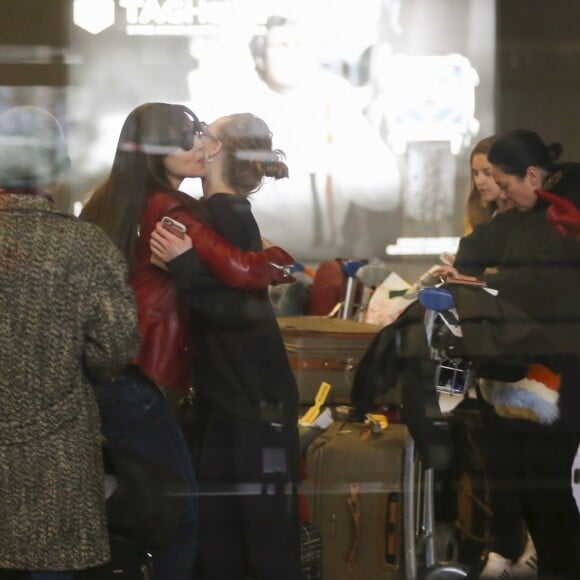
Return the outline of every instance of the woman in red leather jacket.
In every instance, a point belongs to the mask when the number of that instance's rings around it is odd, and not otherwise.
[[[184,503],[176,530],[165,547],[156,549],[144,541],[142,547],[153,552],[154,577],[190,580],[197,541],[197,507],[193,498],[196,485],[187,447],[163,391],[176,399],[187,392],[192,383],[192,327],[188,310],[179,298],[169,272],[151,262],[149,238],[157,222],[167,215],[181,223],[192,241],[198,261],[191,267],[208,268],[224,285],[242,289],[266,288],[270,283],[290,280],[283,269],[294,261],[283,249],[274,247],[262,251],[244,252],[228,243],[204,223],[204,210],[200,203],[177,189],[184,178],[202,176],[205,170],[201,136],[204,128],[193,112],[183,106],[161,103],[147,103],[136,108],[129,115],[122,128],[111,173],[95,191],[83,209],[81,218],[101,226],[127,258],[130,270],[130,283],[136,294],[142,345],[133,369],[96,389],[101,411],[103,433],[109,440],[128,447],[172,473],[178,474],[185,483],[185,493],[179,494]],[[176,501],[163,495],[157,501]]]
[[[165,389],[176,390],[181,394],[187,392],[192,380],[192,348],[189,313],[180,304],[170,276],[167,272],[151,263],[149,239],[156,223],[165,215],[173,218],[185,225],[197,256],[221,282],[230,287],[250,289],[264,288],[274,282],[290,281],[283,270],[272,265],[287,266],[295,261],[282,248],[272,247],[260,252],[244,252],[227,242],[204,223],[205,210],[199,202],[177,189],[185,177],[203,177],[205,160],[201,145],[203,126],[189,109],[180,105],[148,103],[138,107],[131,112],[124,124],[110,175],[95,191],[84,207],[81,218],[99,225],[106,231],[128,260],[130,269],[130,282],[136,294],[142,338],[142,347],[136,362],[143,372]]]

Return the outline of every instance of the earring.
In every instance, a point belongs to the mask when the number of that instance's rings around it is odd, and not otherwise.
[[[211,163],[215,160],[215,156],[205,156],[205,160],[206,162]]]

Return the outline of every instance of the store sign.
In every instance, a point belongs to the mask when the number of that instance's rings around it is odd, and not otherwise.
[[[201,0],[117,0],[120,13],[128,35],[187,35],[192,33],[196,27],[200,25],[218,23],[223,3],[215,1]],[[74,0],[74,23],[78,26],[93,34],[97,34],[114,24],[116,8],[114,0]]]
[[[395,244],[388,244],[384,252],[390,256],[421,255],[435,255],[439,256],[444,253],[455,254],[457,251],[460,239],[457,237],[398,237]]]
[[[73,20],[76,25],[93,34],[97,34],[113,25],[115,21],[115,5],[114,0],[99,0],[98,4],[93,0],[75,0],[73,4]]]

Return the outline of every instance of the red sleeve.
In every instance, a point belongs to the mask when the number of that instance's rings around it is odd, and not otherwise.
[[[227,241],[199,219],[190,211],[182,206],[173,206],[165,214],[184,224],[191,239],[193,247],[199,258],[216,277],[220,281],[227,286],[242,289],[255,289],[264,288],[271,284],[291,281],[292,279],[282,267],[294,265],[295,259],[281,248],[274,246],[261,251],[245,252],[234,246]]]

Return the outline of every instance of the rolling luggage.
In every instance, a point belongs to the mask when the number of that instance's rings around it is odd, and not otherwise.
[[[380,327],[356,321],[318,316],[300,316],[296,317],[280,317],[278,321],[290,363],[298,384],[301,405],[311,405],[322,381],[329,383],[332,387],[327,400],[327,404],[346,404],[350,402],[350,393],[358,364]]]
[[[347,286],[347,277],[344,272],[343,268],[344,260],[338,259],[331,259],[321,263],[317,269],[312,284],[306,307],[307,315],[326,316],[330,314],[336,306],[344,300]]]
[[[401,577],[401,566],[403,559],[402,528],[403,463],[407,434],[406,426],[394,424],[377,434],[371,434],[363,423],[335,422],[308,446],[306,461],[306,477],[302,489],[309,504],[313,521],[321,528],[323,551],[323,580],[365,580],[378,578],[387,580]]]

